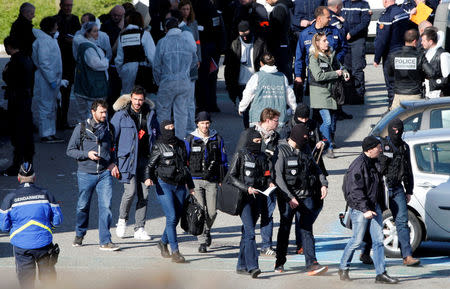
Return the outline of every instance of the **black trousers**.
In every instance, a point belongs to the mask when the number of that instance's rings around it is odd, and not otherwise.
[[[34,249],[25,249],[13,246],[16,264],[16,271],[17,275],[21,288],[34,288],[35,279],[36,271],[36,263],[39,270],[39,279],[43,282],[53,281],[56,280],[56,275],[55,266],[51,264],[50,259],[49,250],[54,246],[50,243],[49,245],[40,248]]]
[[[9,129],[9,134],[11,138],[11,143],[14,148],[13,159],[13,166],[20,167],[21,163],[26,162],[32,162],[35,150],[34,146],[33,133],[32,111],[31,110],[32,98],[28,96],[24,96],[13,93],[8,97],[8,118],[10,121]]]

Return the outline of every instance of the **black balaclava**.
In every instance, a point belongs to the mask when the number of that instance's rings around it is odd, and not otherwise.
[[[299,104],[295,110],[294,119],[296,123],[300,123],[301,122],[297,119],[300,118],[308,118],[309,120],[310,113],[310,109],[308,105],[303,104]]]
[[[296,143],[296,144],[299,149],[303,149],[308,142],[308,139],[309,131],[305,124],[301,123],[297,124],[292,128],[291,133],[289,138]]]
[[[245,145],[248,151],[252,153],[257,154],[261,152],[261,142],[259,143],[257,143],[253,142],[253,139],[258,138],[260,138],[262,142],[262,136],[258,131],[251,129],[248,134],[247,137],[246,145]]]
[[[390,122],[388,126],[388,134],[394,145],[398,145],[402,144],[402,137],[404,129],[403,122],[398,118],[396,118]],[[398,133],[395,133],[395,130],[392,128],[396,128],[398,131]]]
[[[171,130],[165,129],[165,126],[172,124],[174,124],[175,123],[171,120],[165,120],[160,123],[160,127],[161,135],[159,136],[162,142],[164,143],[173,145],[177,143],[177,139],[175,135],[175,129]]]
[[[238,31],[241,32],[245,32],[250,30],[250,25],[248,21],[241,21],[238,25]],[[240,36],[240,37],[242,40],[244,42],[248,44],[253,42],[253,35],[251,31],[250,32],[250,33],[244,37]]]

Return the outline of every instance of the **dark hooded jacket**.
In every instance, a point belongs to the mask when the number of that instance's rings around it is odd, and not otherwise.
[[[36,39],[32,31],[33,27],[33,23],[20,14],[14,23],[12,24],[10,32],[10,37],[14,38],[18,42],[19,50],[26,54],[26,55],[31,56],[32,52],[32,45],[35,39]]]

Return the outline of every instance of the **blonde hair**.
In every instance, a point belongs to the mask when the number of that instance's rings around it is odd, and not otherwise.
[[[326,37],[326,34],[323,32],[319,32],[314,35],[312,39],[312,44],[314,48],[314,56],[317,60],[319,53],[322,53],[328,56],[332,55],[331,54],[331,50],[329,49],[326,51],[322,51],[319,47],[318,42],[324,37]]]

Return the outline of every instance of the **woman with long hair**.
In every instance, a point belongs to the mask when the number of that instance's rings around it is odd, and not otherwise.
[[[337,103],[332,94],[332,88],[334,84],[340,77],[344,77],[346,82],[350,77],[348,72],[338,60],[333,50],[330,46],[325,33],[320,32],[313,35],[312,44],[309,53],[310,96],[310,108],[319,110],[322,120],[320,130],[322,134],[330,143],[326,156],[330,158],[335,158],[332,141],[334,137],[336,126],[336,117]]]

